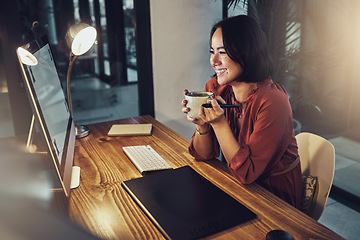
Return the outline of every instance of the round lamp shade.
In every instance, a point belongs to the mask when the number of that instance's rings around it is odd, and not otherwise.
[[[37,65],[38,63],[38,61],[34,55],[32,54],[27,50],[21,47],[20,46],[17,50],[18,55],[20,58],[22,63],[26,65],[33,66]]]
[[[81,55],[87,52],[93,45],[96,39],[97,33],[95,28],[87,24],[83,23],[77,23],[79,24],[72,25],[69,29],[66,34],[66,41],[71,50],[74,55]]]

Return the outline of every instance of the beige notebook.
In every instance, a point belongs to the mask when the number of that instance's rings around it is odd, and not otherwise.
[[[152,124],[114,124],[111,128],[108,133],[108,136],[134,136],[151,135],[152,129]]]

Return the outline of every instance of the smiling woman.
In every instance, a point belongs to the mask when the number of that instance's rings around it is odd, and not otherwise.
[[[216,73],[215,77],[206,82],[205,91],[214,93],[215,96],[211,102],[211,108],[202,108],[200,112],[200,119],[195,119],[187,115],[188,120],[196,125],[196,131],[193,135],[189,148],[190,154],[198,160],[207,160],[219,157],[220,153],[220,148],[230,171],[239,181],[245,184],[256,182],[295,207],[300,209],[302,198],[301,164],[296,160],[298,155],[293,125],[291,108],[285,88],[271,80],[272,64],[268,49],[267,40],[259,24],[250,17],[243,15],[225,19],[214,25],[210,34],[211,53],[210,62]],[[236,108],[223,108],[219,105],[227,103],[240,106]],[[183,104],[183,112],[187,114],[191,110],[184,99]]]

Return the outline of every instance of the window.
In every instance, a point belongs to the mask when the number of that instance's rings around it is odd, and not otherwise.
[[[64,90],[66,89],[66,77],[70,50],[64,40],[67,29],[74,23],[83,22],[93,26],[97,29],[97,40],[95,45],[85,54],[77,58],[72,69],[70,85],[74,118],[76,124],[86,124],[135,116],[139,116],[138,82],[138,67],[135,24],[136,20],[135,0],[110,1],[106,0],[47,0],[42,4],[35,0],[19,0],[19,18],[23,27],[22,34],[24,43],[28,42],[41,35],[48,35],[54,55]]]

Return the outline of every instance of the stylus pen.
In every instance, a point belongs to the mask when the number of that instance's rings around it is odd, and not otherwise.
[[[221,108],[234,108],[241,107],[241,105],[235,105],[221,104],[221,103],[219,104]],[[211,103],[206,103],[201,105],[204,107],[207,108],[212,108],[212,107]]]

